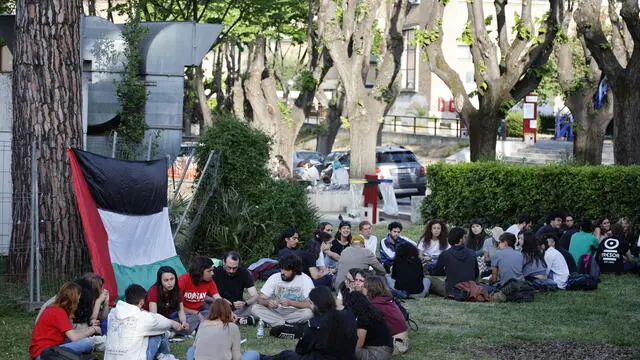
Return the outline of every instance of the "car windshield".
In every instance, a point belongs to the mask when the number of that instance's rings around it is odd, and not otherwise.
[[[319,162],[323,162],[323,158],[321,154],[317,152],[299,152],[298,151],[297,156],[300,160],[315,160]]]
[[[385,152],[377,154],[377,163],[392,163],[413,162],[418,162],[415,156],[412,152],[408,151],[402,152]]]

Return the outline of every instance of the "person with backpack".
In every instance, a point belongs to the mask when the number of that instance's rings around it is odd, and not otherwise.
[[[365,281],[363,292],[370,300],[375,307],[382,312],[385,321],[390,328],[393,339],[394,350],[393,355],[402,354],[407,352],[409,348],[409,340],[407,319],[394,299],[384,279],[378,276],[370,276]]]

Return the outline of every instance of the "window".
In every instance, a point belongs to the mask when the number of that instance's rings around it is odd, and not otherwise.
[[[402,79],[402,88],[406,90],[417,90],[417,74],[418,68],[417,64],[418,50],[414,42],[415,38],[415,29],[410,29],[403,31],[405,45],[403,54],[401,67]]]

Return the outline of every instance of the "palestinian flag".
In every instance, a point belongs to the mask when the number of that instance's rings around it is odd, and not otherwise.
[[[186,271],[177,255],[171,232],[167,203],[167,172],[165,159],[150,161],[122,161],[75,149],[69,149],[68,154],[72,170],[72,182],[94,271],[105,278],[105,287],[110,293],[110,303],[117,297],[123,298],[125,289],[134,282],[147,289],[155,282],[157,269],[161,266],[172,266],[179,275]]]

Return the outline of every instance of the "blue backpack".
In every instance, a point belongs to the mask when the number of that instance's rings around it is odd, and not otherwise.
[[[569,276],[566,286],[566,290],[577,291],[587,291],[596,290],[598,286],[598,280],[591,275],[587,274],[574,273]]]

